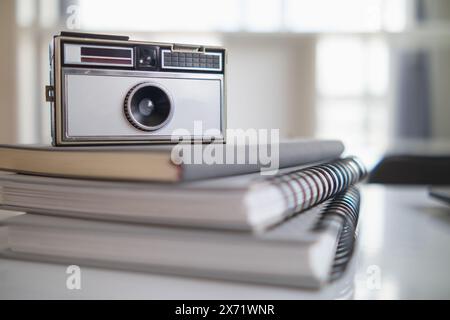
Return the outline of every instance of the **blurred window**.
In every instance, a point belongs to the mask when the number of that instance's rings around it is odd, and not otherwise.
[[[89,29],[139,31],[212,31],[231,32],[235,31],[278,32],[282,31],[305,32],[354,32],[401,31],[405,28],[406,17],[406,0],[255,0],[150,0],[79,0],[81,17],[81,27]]]
[[[387,46],[384,40],[377,38],[370,38],[352,36],[322,37],[317,44],[316,66],[317,78],[317,136],[340,138],[346,141],[357,143],[381,143],[388,138],[388,131],[389,79],[389,54]]]

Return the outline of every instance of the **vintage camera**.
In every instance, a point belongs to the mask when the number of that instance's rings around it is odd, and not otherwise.
[[[174,130],[183,129],[177,136],[184,141],[225,142],[225,74],[226,54],[225,49],[216,47],[133,41],[126,37],[64,32],[54,37],[50,50],[50,85],[46,87],[46,97],[52,107],[52,136],[54,146],[74,145],[109,144],[167,143],[174,142]]]

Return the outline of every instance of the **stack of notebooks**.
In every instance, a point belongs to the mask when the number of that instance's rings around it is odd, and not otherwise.
[[[40,146],[0,146],[0,208],[27,213],[0,220],[0,255],[4,257],[113,268],[270,284],[317,288],[341,275],[350,259],[354,243],[359,211],[359,193],[354,185],[366,176],[365,168],[356,157],[341,157],[345,147],[338,141],[305,141],[282,142],[279,146],[279,171],[274,175],[260,174],[261,164],[173,164],[170,146],[152,147],[96,147],[56,148]],[[229,152],[247,152],[249,148],[223,145],[224,156]]]

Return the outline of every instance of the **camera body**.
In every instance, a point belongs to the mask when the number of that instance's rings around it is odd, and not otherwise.
[[[131,144],[147,143],[151,144],[176,142],[181,139],[193,142],[224,142],[226,126],[225,72],[226,52],[224,48],[193,45],[133,41],[126,37],[63,32],[55,37],[50,47],[50,85],[46,87],[46,97],[52,107],[52,138],[54,146],[77,145]],[[201,132],[196,128],[201,121]]]

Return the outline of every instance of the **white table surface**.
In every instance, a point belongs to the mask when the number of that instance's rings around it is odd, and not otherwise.
[[[66,285],[66,265],[0,259],[0,299],[76,299],[80,298],[91,299],[286,299],[365,299],[450,298],[450,208],[428,197],[426,187],[388,187],[371,185],[362,187],[362,206],[360,218],[358,242],[352,263],[345,276],[340,280],[317,291],[188,278],[103,269],[81,266],[81,290],[67,290]]]

